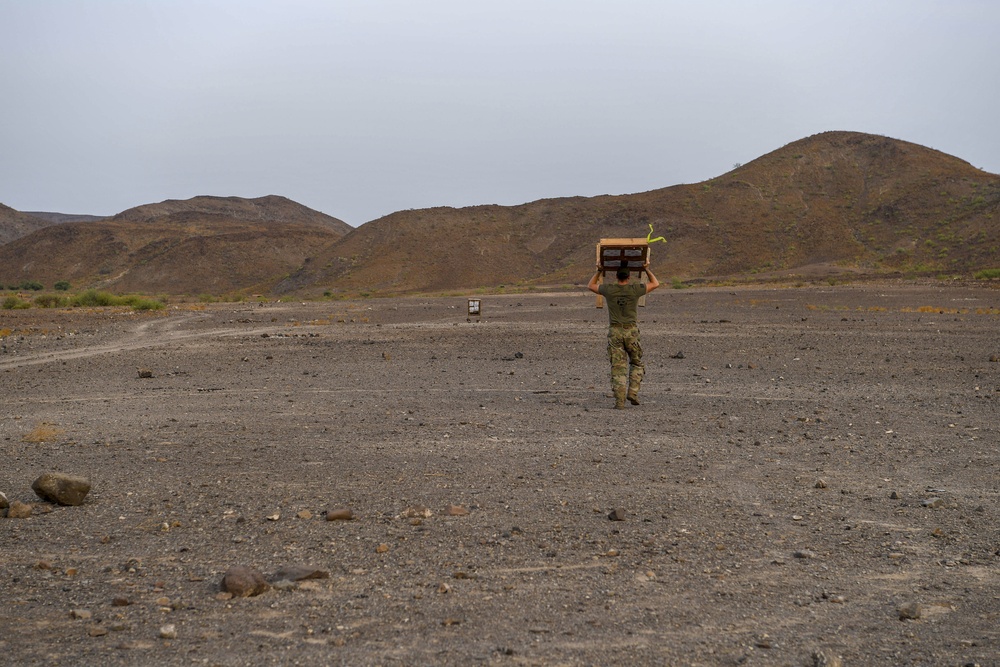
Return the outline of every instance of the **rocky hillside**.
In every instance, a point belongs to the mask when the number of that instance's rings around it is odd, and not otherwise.
[[[922,146],[885,137],[847,132],[829,132],[797,141],[710,181],[629,195],[544,200],[513,207],[483,206],[459,209],[441,208],[398,212],[362,226],[319,252],[298,272],[278,286],[279,291],[332,289],[350,292],[398,293],[518,284],[555,285],[586,282],[594,265],[596,241],[603,237],[646,236],[650,223],[668,242],[653,245],[652,263],[661,278],[685,279],[824,275],[967,274],[981,268],[1000,266],[1000,176],[980,171],[962,160]]]
[[[52,223],[27,213],[17,211],[0,203],[0,244],[4,244],[27,235]]]
[[[219,294],[268,288],[271,284],[299,268],[309,256],[352,229],[346,223],[276,195],[255,199],[199,197],[183,201],[171,200],[130,209],[106,220],[51,225],[0,247],[0,283],[17,284],[24,280],[34,280],[50,286],[60,279],[79,286],[95,286],[119,292],[133,292],[177,294]]]
[[[1000,267],[1000,178],[944,153],[896,139],[850,132],[829,132],[799,140],[709,181],[630,195],[549,199],[516,206],[483,206],[400,211],[353,229],[341,221],[277,196],[254,199],[203,197],[136,207],[105,220],[53,225],[0,245],[0,284],[34,280],[49,285],[58,279],[122,291],[176,294],[267,292],[277,294],[389,294],[493,288],[503,285],[559,286],[586,282],[595,263],[595,245],[600,238],[646,236],[650,226],[667,241],[653,245],[652,264],[662,280],[755,279],[832,276],[969,275],[980,269]],[[9,231],[18,212],[0,209],[0,230]]]

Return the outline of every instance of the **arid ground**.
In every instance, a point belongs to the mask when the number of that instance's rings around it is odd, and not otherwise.
[[[640,313],[647,371],[641,406],[612,410],[604,345],[606,314],[587,292],[482,296],[482,321],[468,321],[465,297],[377,299],[352,302],[180,305],[158,312],[29,310],[0,312],[0,492],[33,508],[29,518],[0,518],[0,663],[23,665],[430,665],[821,665],[997,665],[1000,657],[1000,290],[974,286],[885,284],[829,287],[661,289]],[[267,576],[286,566],[308,566],[329,577],[278,583],[260,595],[240,599],[219,592],[223,574],[233,565],[251,566]],[[30,489],[35,478],[51,471],[87,476],[93,487],[82,506],[43,503]],[[325,513],[347,509],[355,519],[329,522]]]

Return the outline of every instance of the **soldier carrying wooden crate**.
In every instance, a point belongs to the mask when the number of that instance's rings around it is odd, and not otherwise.
[[[600,245],[597,271],[587,286],[589,290],[604,297],[608,305],[609,324],[608,337],[608,354],[611,366],[611,384],[615,400],[615,409],[624,409],[626,400],[634,405],[639,405],[638,393],[644,373],[638,324],[637,305],[640,298],[659,287],[660,283],[648,268],[648,249],[642,252],[642,268],[630,267],[630,262],[625,259],[620,260],[616,272],[617,283],[603,284],[603,275],[609,268],[607,262],[601,260]],[[640,276],[644,273],[647,277],[647,283],[629,283],[632,270],[637,270]]]

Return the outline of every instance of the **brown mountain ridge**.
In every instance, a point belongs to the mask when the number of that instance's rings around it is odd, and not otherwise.
[[[267,288],[271,283],[301,266],[309,255],[353,229],[342,221],[275,195],[253,199],[202,196],[182,201],[172,200],[132,208],[105,220],[50,225],[0,247],[0,282],[8,285],[31,279],[50,286],[57,280],[67,280],[77,286],[94,286],[118,292],[137,292],[155,294],[221,294]]]
[[[397,212],[361,226],[315,255],[300,271],[276,286],[278,292],[317,289],[398,293],[498,286],[502,284],[555,285],[586,282],[593,269],[598,238],[646,236],[650,226],[667,241],[653,245],[652,266],[661,278],[694,279],[786,275],[875,274],[965,274],[1000,264],[1000,215],[1000,176],[980,171],[960,159],[915,144],[879,136],[848,132],[828,132],[797,141],[709,181],[628,195],[548,199],[517,206],[479,206],[459,209],[441,208]]]
[[[278,196],[250,199],[205,197],[140,206],[99,222],[66,223],[45,228],[0,246],[0,282],[71,280],[76,285],[94,284],[118,291],[176,294],[260,292],[314,296],[324,292],[390,294],[495,288],[501,285],[554,286],[586,282],[594,264],[594,245],[600,237],[645,236],[650,226],[668,242],[653,245],[652,264],[661,279],[689,280],[844,275],[968,275],[980,269],[1000,266],[1000,176],[984,172],[955,157],[906,141],[853,132],[828,132],[801,139],[709,181],[627,195],[547,199],[516,206],[492,205],[400,211],[355,228]]]

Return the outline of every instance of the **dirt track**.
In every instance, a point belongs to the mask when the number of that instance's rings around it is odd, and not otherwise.
[[[32,517],[0,521],[0,664],[456,664],[813,665],[813,652],[842,657],[845,665],[1000,665],[1000,488],[997,446],[1000,418],[1000,291],[981,288],[891,285],[835,288],[661,290],[641,312],[647,375],[640,407],[612,411],[603,343],[606,315],[587,293],[483,297],[483,322],[467,322],[464,298],[420,298],[308,304],[221,305],[156,313],[0,310],[0,400],[0,489],[12,500],[35,503]],[[330,575],[250,598],[223,599],[218,588],[225,569],[242,563],[270,573],[285,565],[310,565]],[[83,507],[53,507],[33,497],[31,481],[50,470],[89,476],[94,486]],[[324,510],[351,508],[354,521],[325,521]],[[900,621],[899,608],[919,603],[920,618]],[[401,516],[416,505],[432,510],[429,519]],[[467,508],[468,516],[445,516],[449,504]],[[167,623],[176,626],[176,640],[159,637]]]

